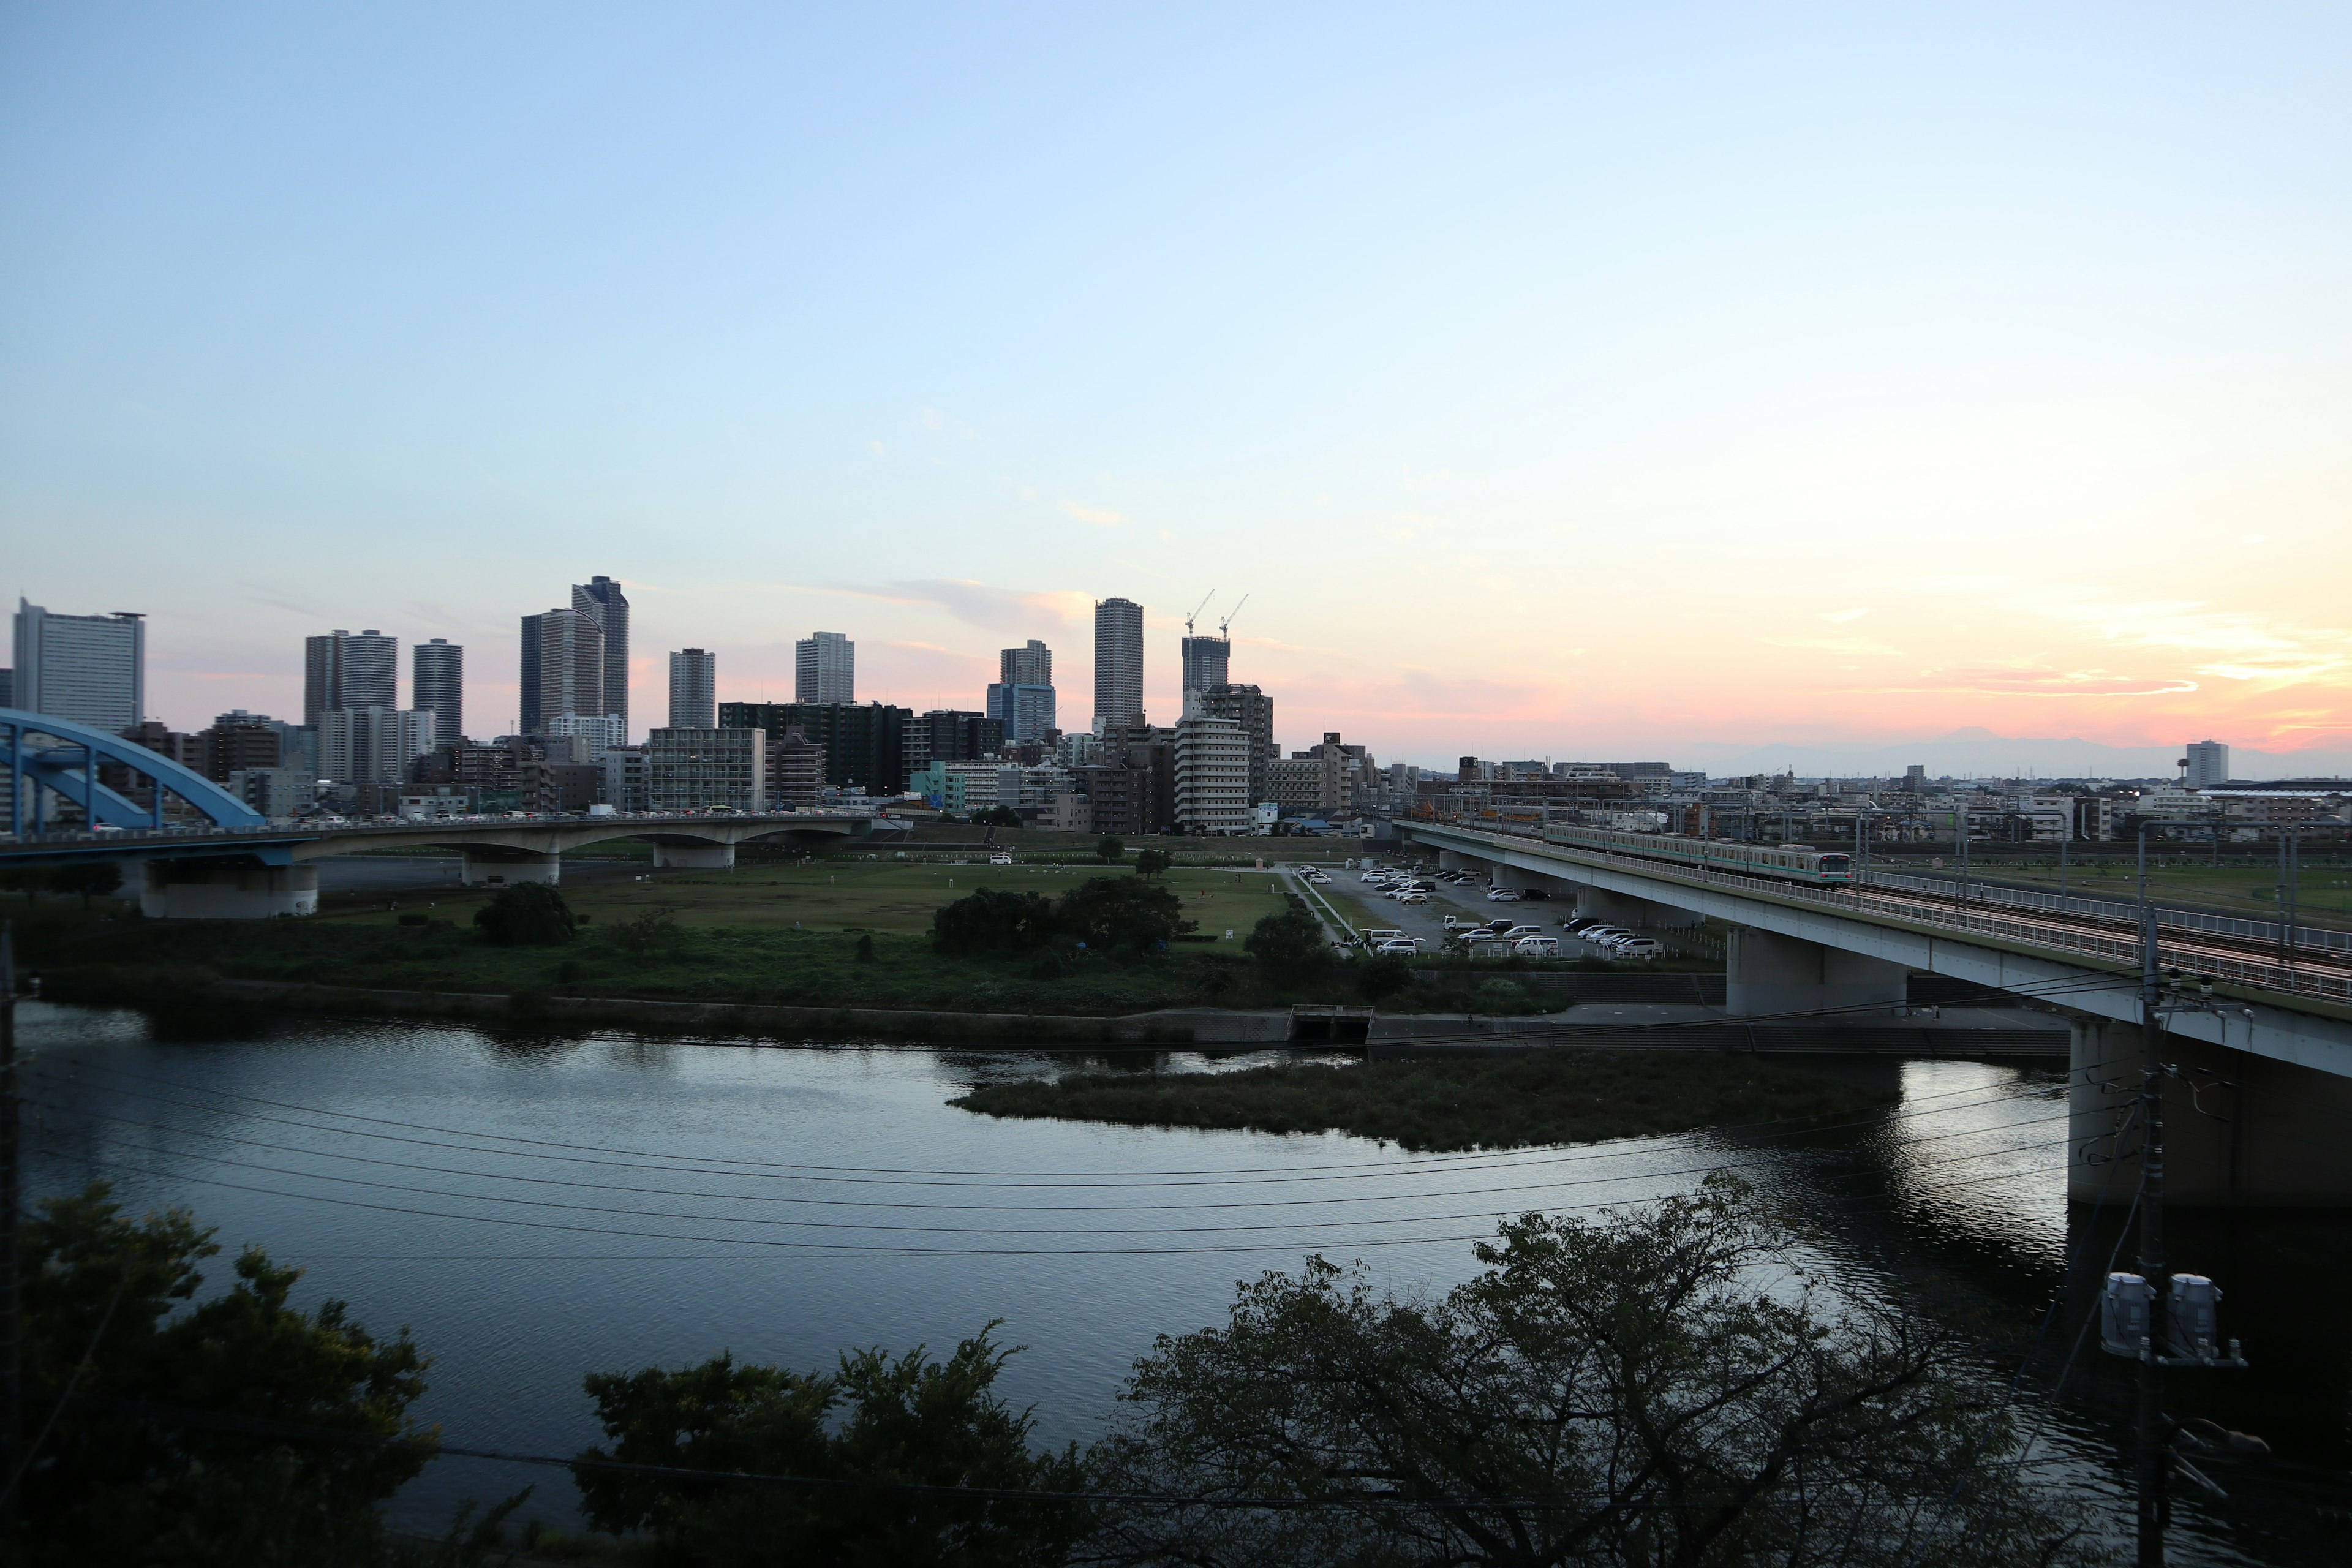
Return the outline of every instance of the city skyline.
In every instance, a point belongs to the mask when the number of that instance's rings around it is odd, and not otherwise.
[[[1180,19],[818,18],[801,31],[747,9],[704,31],[648,16],[574,29],[527,6],[484,20],[459,50],[432,20],[18,11],[2,19],[0,178],[28,239],[0,261],[0,504],[11,526],[8,591],[74,614],[146,613],[149,715],[185,726],[226,708],[298,711],[294,640],[340,624],[468,647],[473,729],[494,733],[518,715],[516,626],[593,563],[627,584],[632,710],[662,711],[665,648],[708,647],[744,700],[792,694],[792,626],[842,626],[863,646],[860,688],[914,708],[970,705],[1007,637],[1064,647],[1063,689],[1088,689],[1087,606],[1109,594],[1147,605],[1146,711],[1177,716],[1179,612],[1213,582],[1256,591],[1233,653],[1303,735],[1335,727],[1388,754],[1845,755],[1941,736],[1978,772],[2042,762],[2048,741],[2160,753],[2208,734],[2268,772],[2352,772],[2352,531],[2340,431],[2352,422],[2352,303],[2340,286],[2352,130],[2334,107],[2352,18],[2316,10],[2227,16],[1710,14],[1694,35],[1664,18],[1522,12],[1443,30],[1325,12]],[[611,79],[655,110],[619,121],[580,83]]]

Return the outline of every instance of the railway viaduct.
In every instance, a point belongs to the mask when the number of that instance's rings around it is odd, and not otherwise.
[[[1900,1007],[1910,970],[1963,979],[2061,1009],[2071,1026],[2069,1195],[2086,1201],[2137,1184],[2127,1123],[2139,1082],[2141,1012],[2138,944],[2132,932],[2004,910],[1957,909],[1853,890],[1777,884],[1760,877],[1667,864],[1458,826],[1400,819],[1397,833],[1451,866],[1575,899],[1580,911],[1622,924],[1669,928],[1715,919],[1733,927],[1727,952],[1727,1010],[1747,1018]],[[2159,964],[2213,980],[2211,1004],[2168,1015],[2161,1056],[2179,1071],[2168,1080],[2166,1181],[2169,1202],[2214,1205],[2352,1205],[2352,973],[2340,951],[2282,966],[2272,954],[2235,955],[2177,930],[2159,942]]]

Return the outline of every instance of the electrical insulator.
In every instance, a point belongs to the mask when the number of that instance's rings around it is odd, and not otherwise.
[[[2110,1353],[2136,1358],[2141,1354],[2149,1329],[2150,1309],[2153,1292],[2144,1277],[2134,1273],[2118,1272],[2107,1274],[2101,1307],[2102,1348]]]
[[[2210,1278],[2193,1274],[2172,1274],[2166,1331],[2170,1352],[2183,1356],[2213,1356],[2218,1340],[2218,1302],[2221,1294]]]

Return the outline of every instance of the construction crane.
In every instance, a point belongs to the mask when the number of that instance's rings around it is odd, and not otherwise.
[[[1195,619],[1213,599],[1215,591],[1213,587],[1196,608],[1183,618],[1188,637],[1193,636]]]
[[[1246,605],[1249,595],[1245,594],[1240,602],[1219,621],[1219,637],[1229,637],[1229,629],[1232,620],[1237,616],[1242,607]]]

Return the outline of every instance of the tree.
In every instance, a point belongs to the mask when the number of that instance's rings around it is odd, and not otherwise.
[[[1106,835],[1099,839],[1096,850],[1098,858],[1107,863],[1115,863],[1124,858],[1125,847],[1122,840],[1115,836]]]
[[[575,940],[576,920],[557,889],[545,883],[522,883],[504,889],[474,915],[474,922],[493,944],[503,946],[562,945]]]
[[[1039,893],[1005,891],[983,888],[935,911],[931,934],[934,948],[942,952],[963,954],[1024,952],[1044,945],[1055,932],[1057,921],[1054,902]]]
[[[785,1562],[885,1565],[971,1564],[974,1568],[1059,1563],[1087,1521],[1076,1505],[933,1497],[889,1489],[887,1483],[1042,1490],[1079,1490],[1084,1479],[1075,1446],[1059,1453],[1032,1451],[1033,1415],[1005,1405],[992,1386],[1009,1353],[991,1342],[992,1323],[939,1363],[920,1347],[894,1360],[877,1349],[843,1355],[834,1374],[735,1363],[726,1353],[692,1368],[590,1375],[585,1381],[609,1443],[583,1452],[574,1473],[590,1522],[602,1531],[650,1531],[659,1563],[724,1568]],[[598,1460],[862,1483],[840,1489],[698,1482],[599,1470]]]
[[[1142,850],[1136,858],[1135,867],[1138,876],[1152,877],[1163,874],[1172,866],[1173,858],[1170,852],[1156,847]]]
[[[1008,806],[997,806],[984,809],[974,814],[970,820],[976,825],[1012,827],[1019,827],[1024,824],[1017,810]]]
[[[1276,968],[1294,970],[1312,969],[1329,961],[1332,952],[1320,922],[1309,912],[1295,907],[1260,919],[1244,942],[1244,951],[1260,963]]]
[[[116,863],[100,861],[75,863],[58,867],[48,871],[47,877],[47,886],[59,893],[80,896],[86,910],[93,897],[111,895],[122,886],[122,870]]]
[[[333,1564],[377,1561],[382,1545],[378,1506],[429,1460],[432,1442],[405,1415],[424,1389],[425,1358],[405,1334],[380,1342],[331,1300],[310,1315],[287,1304],[299,1273],[249,1247],[236,1259],[232,1287],[191,1309],[204,1279],[196,1265],[220,1249],[182,1208],[129,1221],[100,1183],[77,1196],[47,1199],[24,1230],[25,1394],[28,1409],[62,1411],[19,1485],[21,1561],[32,1564]],[[286,1440],[235,1425],[275,1421],[336,1429],[363,1439],[416,1437],[409,1446]]]
[[[854,951],[854,961],[859,963],[872,963],[877,962],[872,933],[866,932],[860,935]]]
[[[2043,1563],[2077,1557],[2070,1531],[2034,1508],[2000,1459],[2014,1436],[1948,1337],[1899,1308],[1829,1293],[1797,1256],[1793,1230],[1762,1213],[1750,1188],[1717,1175],[1699,1192],[1592,1223],[1530,1213],[1475,1250],[1486,1270],[1437,1300],[1375,1295],[1366,1271],[1312,1258],[1297,1277],[1274,1271],[1241,1288],[1228,1325],[1159,1341],[1121,1396],[1132,1413],[1097,1452],[1102,1489],[1200,1497],[1319,1499],[1328,1508],[1255,1511],[1177,1504],[1128,1507],[1108,1523],[1104,1556],[1203,1564],[1296,1562],[1655,1565]]]
[[[1184,917],[1181,898],[1163,885],[1131,877],[1091,879],[1061,897],[1055,910],[1056,929],[1096,951],[1125,950],[1154,952],[1196,923]]]

